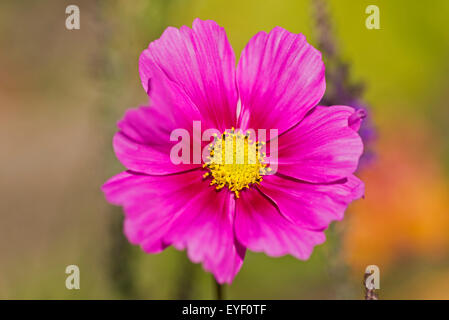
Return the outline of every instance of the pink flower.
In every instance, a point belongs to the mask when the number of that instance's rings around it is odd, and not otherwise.
[[[237,67],[235,57],[224,30],[214,22],[195,19],[192,29],[184,26],[179,29],[170,27],[140,55],[139,68],[142,83],[150,98],[151,105],[129,110],[118,124],[119,132],[114,136],[113,143],[117,157],[128,170],[113,177],[102,187],[108,201],[125,208],[124,232],[131,243],[139,244],[146,253],[157,253],[171,245],[180,250],[186,249],[189,259],[196,263],[202,262],[205,269],[213,273],[218,283],[231,283],[242,265],[246,249],[276,257],[288,254],[302,260],[308,259],[314,246],[325,241],[324,231],[332,220],[341,220],[348,203],[363,196],[363,183],[353,175],[364,147],[357,132],[360,122],[351,107],[343,106],[322,107],[317,105],[325,90],[324,66],[320,52],[307,43],[303,34],[293,34],[279,27],[274,28],[270,33],[260,32],[251,39],[243,51]],[[222,134],[214,139],[208,152],[220,155],[226,138],[245,142],[243,152],[256,144],[238,131],[228,131],[232,127],[240,128],[244,133],[248,129],[278,129],[278,158],[266,163],[267,157],[258,143],[256,164],[222,165],[210,159],[205,162],[173,164],[169,154],[178,141],[169,140],[174,129],[184,128],[202,148],[209,144],[192,132],[192,121],[201,121],[202,129],[215,128]],[[268,174],[271,166],[278,168],[275,174]]]

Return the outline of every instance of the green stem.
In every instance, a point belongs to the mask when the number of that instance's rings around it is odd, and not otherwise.
[[[213,281],[215,285],[215,296],[216,300],[224,300],[225,298],[224,290],[224,286],[220,284],[213,278]]]

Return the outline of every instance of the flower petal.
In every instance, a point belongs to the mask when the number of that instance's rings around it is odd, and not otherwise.
[[[307,43],[304,35],[291,33],[283,28],[276,27],[270,33],[260,32],[254,36],[243,50],[237,69],[237,84],[241,101],[241,112],[239,118],[239,127],[243,129],[278,129],[280,134],[303,119],[307,112],[319,102],[325,91],[325,71],[320,52]]]
[[[314,184],[301,182],[301,181],[275,175],[265,176],[258,188],[277,205],[282,214],[296,224],[300,225],[305,228],[313,230],[325,230],[332,220],[341,220],[349,203],[362,197],[364,192],[364,186],[363,182],[353,175],[339,181],[328,184]]]
[[[243,260],[245,253],[245,248],[236,241],[233,228],[235,213],[235,202],[234,195],[226,189],[218,191],[214,188],[209,186],[202,191],[199,199],[188,204],[183,214],[178,216],[169,232],[164,236],[164,240],[181,250],[187,248],[189,258],[194,262],[203,262],[204,268],[214,274],[216,279],[220,283],[231,283],[233,279],[242,266]]]
[[[193,23],[192,29],[184,26],[179,29],[168,27],[159,39],[150,43],[148,48],[141,53],[139,64],[139,70],[143,86],[152,98],[152,78],[155,70],[161,70],[167,78],[179,85],[199,110],[204,119],[214,127],[221,131],[236,125],[237,93],[235,83],[235,55],[229,43],[224,29],[211,20],[203,21],[197,18]]]
[[[113,204],[123,206],[125,214],[124,231],[129,241],[134,244],[140,244],[146,252],[154,253],[159,252],[164,249],[167,245],[162,242],[162,237],[169,227],[170,222],[173,218],[181,209],[187,201],[196,195],[196,190],[195,186],[201,182],[201,174],[200,170],[194,170],[186,173],[162,176],[151,176],[135,173],[129,171],[123,172],[111,178],[103,185],[102,190],[105,194],[107,201]]]
[[[269,158],[272,165],[277,164],[277,172],[298,179],[315,183],[322,183],[335,181],[349,176],[356,170],[360,156],[363,151],[363,144],[359,134],[348,125],[348,119],[354,112],[354,108],[343,106],[324,107],[318,106],[301,122],[296,126],[278,137],[278,160]],[[271,158],[270,142],[267,147]]]
[[[236,213],[235,230],[237,238],[244,246],[253,251],[260,252],[264,252],[270,256],[279,256],[290,254],[301,260],[305,260],[309,258],[315,245],[325,242],[325,234],[321,231],[316,231],[307,229],[293,223],[282,215],[271,201],[267,198],[256,188],[252,188],[243,191],[236,204]]]
[[[151,176],[129,172],[124,172],[110,179],[102,188],[108,201],[114,204],[123,206],[125,213],[124,232],[131,243],[140,245],[146,253],[156,253],[173,244],[177,249],[187,248],[189,258],[195,263],[202,262],[205,269],[213,273],[219,283],[231,283],[242,265],[244,256],[245,250],[235,239],[233,229],[235,206],[232,194],[225,189],[219,192],[202,179],[201,170],[193,170],[185,173],[162,176]]]
[[[118,124],[120,131],[114,136],[113,145],[117,157],[126,168],[134,171],[151,174],[168,174],[197,168],[200,164],[193,164],[191,159],[193,143],[201,144],[201,138],[192,134],[193,126],[193,121],[201,121],[202,117],[197,109],[183,91],[173,82],[165,78],[159,72],[155,72],[154,81],[152,88],[152,96],[151,107],[143,107],[128,110],[123,118]],[[185,150],[189,150],[189,156],[186,163],[175,164],[170,157],[171,148],[179,141],[170,141],[170,135],[176,129],[185,129],[189,136],[181,141]],[[194,137],[194,143],[190,137]]]

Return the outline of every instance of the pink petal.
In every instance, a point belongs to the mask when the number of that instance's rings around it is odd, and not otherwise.
[[[187,248],[189,258],[194,262],[203,262],[204,268],[214,274],[216,279],[220,283],[231,283],[233,279],[240,269],[242,265],[246,249],[235,240],[233,228],[235,213],[235,204],[234,195],[226,189],[216,191],[215,188],[209,186],[203,190],[197,201],[193,201],[187,205],[183,214],[178,216],[169,232],[164,236],[164,240],[181,250]]]
[[[348,119],[354,112],[353,108],[344,106],[318,107],[299,124],[278,138],[278,165],[277,172],[290,177],[315,183],[331,182],[351,175],[356,170],[359,159],[363,151],[363,143],[358,133],[348,126]],[[270,163],[276,164],[275,160],[271,159]]]
[[[270,256],[279,256],[290,254],[301,260],[305,260],[309,258],[315,245],[325,242],[325,234],[321,231],[317,231],[309,230],[288,220],[282,215],[271,201],[267,198],[256,188],[251,188],[242,192],[241,196],[236,203],[236,213],[235,230],[237,238],[244,246],[253,251],[260,252],[264,252]]]
[[[194,136],[192,132],[193,121],[202,121],[200,113],[183,91],[174,83],[156,72],[153,85],[151,107],[143,107],[128,110],[123,118],[118,124],[120,131],[114,136],[113,145],[117,157],[125,167],[131,170],[151,174],[166,174],[188,170],[198,167],[200,164],[192,164],[192,152],[193,142],[190,138]],[[189,133],[189,139],[185,145],[186,150],[190,150],[190,156],[187,163],[175,164],[170,158],[170,151],[178,141],[170,141],[170,135],[172,131],[183,127]]]
[[[173,218],[181,209],[188,200],[196,195],[197,191],[197,185],[201,184],[201,170],[195,170],[186,173],[162,176],[151,176],[129,172],[123,172],[113,177],[103,185],[102,190],[105,194],[107,200],[113,204],[123,206],[125,213],[124,231],[130,242],[134,244],[141,244],[145,251],[153,253],[159,252],[164,249],[167,245],[162,242],[162,237],[168,229]]]
[[[349,127],[358,132],[362,123],[362,120],[366,118],[367,114],[365,109],[363,108],[359,108],[349,117],[348,122]]]
[[[153,76],[156,70],[160,70],[171,80],[183,89],[192,102],[199,110],[204,119],[213,127],[222,131],[236,125],[237,92],[235,85],[235,57],[226,35],[225,30],[213,21],[203,21],[197,18],[193,23],[193,29],[184,26],[179,29],[168,27],[159,39],[152,42],[147,49],[142,52],[139,63],[139,70],[143,86],[152,99]]]
[[[352,175],[347,178],[337,182],[328,184],[314,184],[301,182],[301,181],[275,175],[264,177],[259,188],[263,193],[275,203],[283,215],[296,224],[308,229],[317,230],[325,230],[332,220],[341,220],[349,203],[362,197],[364,192],[364,184],[356,177]]]
[[[325,86],[324,65],[321,58],[321,53],[306,42],[305,36],[301,34],[294,34],[280,27],[275,27],[270,33],[260,32],[254,36],[243,50],[237,69],[237,81],[242,107],[239,122],[241,128],[248,129],[278,129],[280,134],[303,119],[306,113],[318,103],[324,94]]]
[[[231,283],[242,265],[244,256],[245,250],[235,239],[233,229],[235,210],[235,203],[232,194],[226,190],[218,191],[207,182],[203,180],[201,170],[193,170],[185,173],[162,176],[151,176],[129,172],[124,172],[110,179],[102,188],[108,201],[114,204],[123,206],[125,213],[124,229],[127,237],[131,243],[140,245],[146,253],[156,253],[173,244],[176,248],[181,249],[187,248],[189,258],[195,263],[202,262],[205,269],[213,273],[219,283]]]

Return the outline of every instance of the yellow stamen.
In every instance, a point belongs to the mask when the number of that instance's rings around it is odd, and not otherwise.
[[[216,185],[216,189],[219,190],[226,186],[235,193],[236,197],[239,198],[239,192],[244,188],[249,188],[251,184],[259,184],[262,180],[262,176],[271,170],[264,162],[265,153],[261,153],[260,149],[265,143],[254,142],[249,139],[249,135],[245,135],[238,131],[237,133],[233,127],[230,131],[225,131],[222,135],[214,137],[214,140],[209,148],[210,155],[203,166],[208,168],[209,172],[203,175],[204,178],[211,177],[212,179],[210,185]]]

